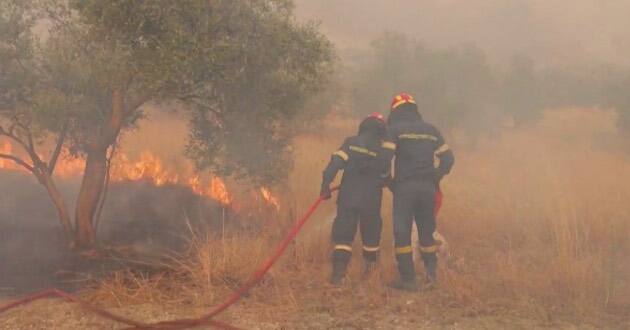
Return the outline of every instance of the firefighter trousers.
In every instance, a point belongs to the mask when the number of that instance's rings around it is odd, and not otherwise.
[[[412,228],[414,221],[417,226],[420,244],[420,252],[426,268],[428,276],[435,277],[435,271],[437,260],[436,252],[438,248],[434,239],[433,234],[436,228],[435,213],[434,215],[436,187],[434,183],[429,181],[425,182],[409,181],[411,182],[398,183],[394,189],[393,200],[393,216],[395,247],[396,259],[402,281],[413,281],[415,277],[415,271],[413,263],[413,250],[411,242]]]
[[[352,251],[352,245],[358,226],[360,231],[363,245],[363,257],[366,262],[372,263],[377,261],[382,225],[382,220],[378,209],[372,210],[365,210],[354,207],[345,207],[338,204],[337,214],[332,227],[332,240],[334,245],[333,258],[333,268],[343,273],[350,259]]]

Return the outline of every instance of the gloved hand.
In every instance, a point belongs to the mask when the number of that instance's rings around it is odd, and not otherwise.
[[[436,169],[435,172],[435,183],[436,187],[439,187],[441,181],[445,175],[444,174],[440,169]]]
[[[327,185],[322,185],[320,193],[320,197],[324,200],[327,200],[331,198],[332,194],[329,186]]]

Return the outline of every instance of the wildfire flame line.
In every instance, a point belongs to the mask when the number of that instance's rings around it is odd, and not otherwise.
[[[217,176],[211,175],[207,179],[195,174],[189,163],[183,171],[178,171],[166,168],[161,160],[149,151],[142,152],[138,160],[132,161],[125,153],[119,153],[112,162],[112,166],[110,170],[110,180],[114,182],[135,181],[147,181],[156,186],[173,185],[181,185],[189,187],[194,194],[210,198],[218,202],[225,207],[233,205],[234,197],[229,192],[223,179]],[[85,164],[83,159],[67,157],[68,151],[64,150],[55,170],[55,175],[64,178],[76,177],[82,174]],[[279,210],[280,206],[279,200],[265,187],[260,187],[260,194],[268,204]],[[24,171],[24,169],[10,160],[0,159],[0,170]],[[13,155],[13,147],[9,142],[5,142],[0,145],[0,153]]]

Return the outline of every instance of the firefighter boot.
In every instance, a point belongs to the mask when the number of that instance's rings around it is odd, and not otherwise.
[[[424,263],[426,274],[426,279],[429,286],[433,287],[437,285],[437,256],[435,252],[433,253],[422,253],[422,258]]]
[[[341,286],[346,273],[347,266],[349,262],[351,256],[350,252],[344,250],[340,250],[336,249],[333,253],[332,262],[332,272],[331,276],[330,283],[335,286]]]
[[[415,277],[415,272],[412,253],[405,253],[403,254],[397,254],[396,257],[398,263],[398,267],[400,275],[400,279],[390,284],[391,287],[396,289],[410,292],[414,292],[418,291],[418,286]]]

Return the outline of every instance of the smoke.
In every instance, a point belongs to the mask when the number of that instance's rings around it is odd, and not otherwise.
[[[547,65],[571,64],[575,65],[592,62],[607,62],[626,65],[630,65],[630,23],[627,19],[627,14],[630,10],[630,1],[570,0],[549,1],[545,0],[397,0],[393,1],[373,0],[296,0],[298,16],[303,19],[320,21],[322,30],[334,41],[339,49],[364,48],[384,30],[400,32],[439,48],[444,48],[461,44],[473,44],[487,52],[493,61],[506,62],[516,53],[525,54]]]
[[[75,281],[81,278],[98,276],[112,270],[128,266],[127,262],[107,259],[92,260],[79,256],[69,248],[54,208],[45,190],[32,175],[17,168],[12,170],[0,169],[0,260],[0,294],[17,294],[54,286],[70,289],[85,283]],[[217,233],[221,232],[222,220],[226,218],[236,221],[236,216],[225,212],[220,204],[207,196],[196,193],[191,186],[183,184],[165,184],[157,187],[153,179],[143,177],[135,181],[116,181],[111,183],[108,195],[98,227],[97,236],[105,246],[113,246],[123,250],[122,259],[128,257],[146,262],[158,259],[170,252],[182,252],[187,248],[190,230],[206,230]],[[172,113],[150,109],[136,130],[131,131],[124,136],[119,151],[135,159],[147,150],[169,169],[180,174],[190,174],[191,169],[183,155],[186,136],[186,120]],[[56,175],[57,185],[63,195],[71,212],[80,183],[81,173],[80,169],[67,175]],[[57,169],[76,162],[70,159],[61,159]]]
[[[79,256],[70,250],[55,211],[43,187],[27,174],[9,171],[0,171],[0,185],[6,193],[0,194],[0,295],[18,293],[55,286],[72,289],[77,279],[93,276],[126,266],[126,262],[106,259],[91,260]],[[146,181],[113,183],[98,228],[98,238],[107,246],[115,246],[125,252],[119,258],[139,259],[145,262],[155,261],[169,252],[181,252],[186,249],[191,227],[196,230],[209,230],[213,232],[220,232],[222,210],[216,202],[205,197],[194,194],[188,187],[172,185],[157,187]],[[59,180],[59,186],[67,201],[72,201],[79,187],[78,178]]]

